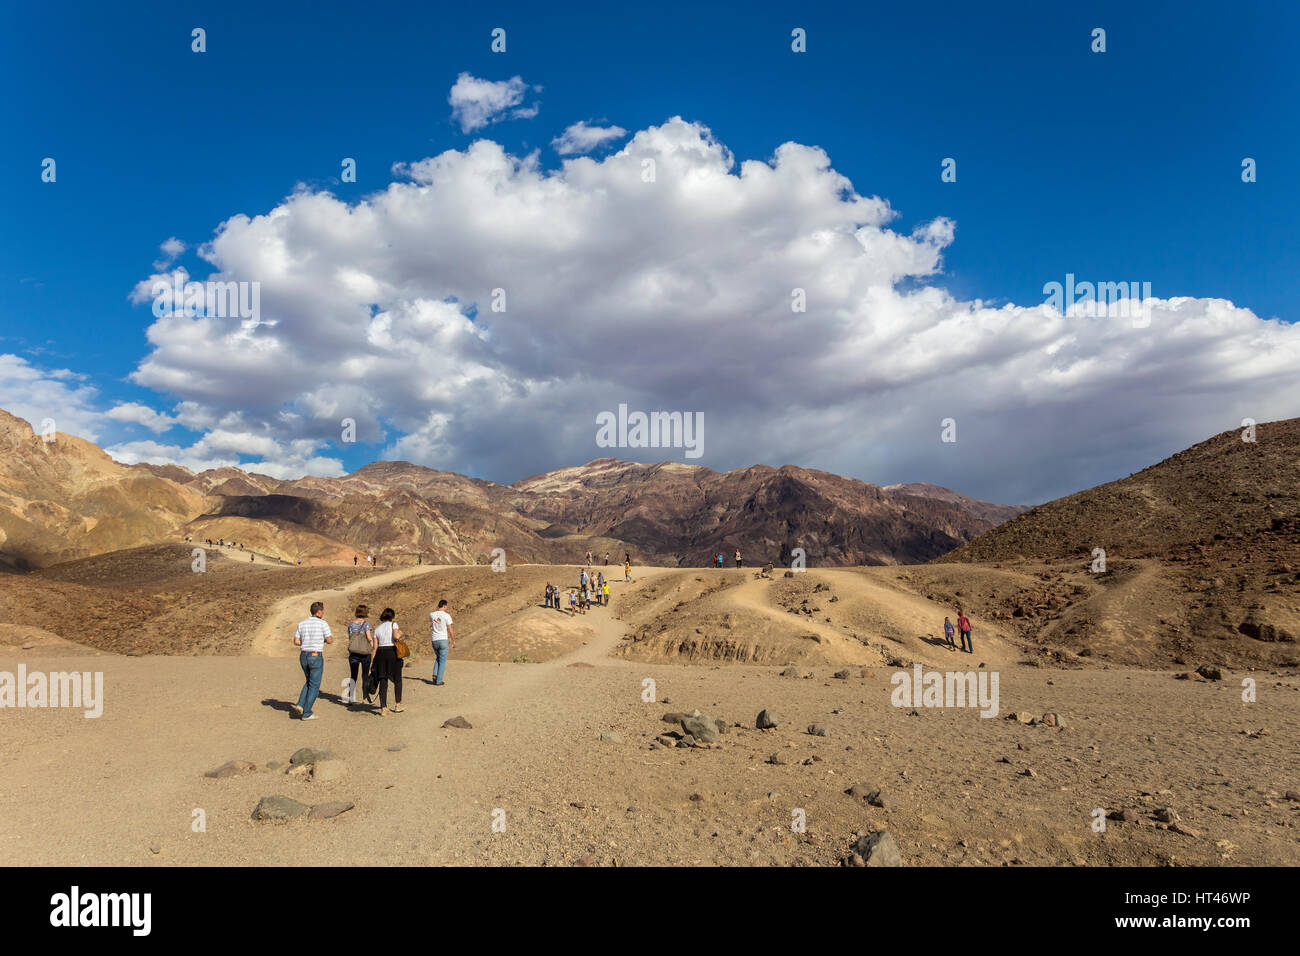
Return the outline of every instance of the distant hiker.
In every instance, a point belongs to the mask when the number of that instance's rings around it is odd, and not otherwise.
[[[355,610],[355,619],[347,625],[350,676],[352,681],[351,697],[344,702],[351,704],[357,702],[359,696],[368,704],[370,699],[366,689],[373,660],[377,647],[373,629],[368,620],[369,609],[367,605],[358,605]],[[360,684],[356,682],[360,671]]]
[[[436,610],[430,614],[432,631],[431,638],[436,659],[433,677],[435,685],[443,686],[445,668],[449,647],[454,647],[453,620],[450,614],[449,602],[445,599],[441,599]]]
[[[603,606],[608,606],[609,602],[609,595],[610,591],[609,582],[604,582],[601,587],[602,595],[602,602]]]
[[[418,555],[417,556],[417,565],[422,565],[422,554]]]
[[[953,624],[949,618],[945,617],[943,629],[947,645],[951,650],[956,650],[956,646],[954,638],[955,632]]]
[[[596,585],[598,590],[603,588],[605,581],[605,577],[603,571],[598,573],[596,580]]]
[[[255,560],[255,556],[254,554],[250,552],[250,563],[254,562]]]
[[[545,588],[545,598],[544,607],[548,609],[552,607],[553,599],[553,588],[552,584],[548,582]]]
[[[973,643],[971,637],[971,632],[972,628],[970,620],[965,616],[963,611],[959,608],[958,613],[957,627],[962,641],[962,650],[969,653],[973,653]]]
[[[586,559],[586,563],[589,567],[592,562],[592,553],[590,549],[587,549],[585,555]]]
[[[582,568],[579,578],[580,588],[584,590],[587,588],[589,579],[586,570]]]
[[[329,626],[324,620],[324,602],[317,601],[310,605],[310,616],[298,624],[294,637],[294,644],[300,647],[300,664],[305,680],[297,703],[290,706],[302,720],[316,719],[312,709],[318,696],[323,670],[323,645],[333,643]]]
[[[604,557],[604,565],[608,567],[609,561],[609,554],[605,552]]]
[[[374,631],[374,638],[376,645],[374,665],[378,678],[378,689],[380,700],[380,717],[388,714],[387,702],[389,681],[393,683],[395,703],[391,713],[402,712],[401,700],[402,696],[402,673],[403,661],[397,655],[395,641],[401,639],[401,629],[395,621],[395,612],[390,608],[386,608],[381,612],[379,625]]]
[[[570,616],[576,615],[577,611],[577,595],[576,590],[570,588],[568,596],[569,612]]]
[[[740,550],[736,549],[734,558],[735,560],[735,567],[739,569],[742,567],[742,559]]]
[[[625,573],[625,582],[631,582],[631,566],[630,561],[625,561],[624,569]]]
[[[356,567],[358,562],[358,556],[354,554],[354,567]]]

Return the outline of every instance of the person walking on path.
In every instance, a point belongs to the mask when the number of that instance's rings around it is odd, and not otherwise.
[[[552,584],[548,582],[546,585],[544,595],[545,596],[544,607],[548,609],[552,607],[553,595],[553,588]]]
[[[962,644],[962,650],[968,653],[973,653],[973,642],[971,638],[972,625],[969,619],[964,615],[964,611],[958,608],[958,613],[957,628],[961,638]]]
[[[608,553],[604,553],[604,565],[608,567],[609,561],[609,557],[610,557]]]
[[[355,618],[347,626],[350,676],[352,684],[350,698],[345,703],[356,704],[359,695],[368,705],[371,701],[365,690],[377,646],[375,641],[373,629],[368,620],[369,611],[367,605],[358,605],[355,610]],[[360,683],[356,682],[360,672]]]
[[[602,593],[602,604],[607,607],[609,603],[610,586],[607,580],[601,587]]]
[[[954,626],[949,618],[945,616],[944,625],[944,634],[947,645],[950,650],[956,650],[956,646],[954,638],[955,634]]]
[[[324,602],[317,601],[310,604],[310,616],[298,624],[294,637],[294,644],[300,647],[299,662],[305,678],[297,703],[290,706],[302,720],[316,719],[312,709],[318,697],[323,670],[323,653],[325,645],[333,642],[329,626],[324,620]]]
[[[625,582],[631,582],[631,568],[630,561],[626,561],[624,566],[625,576]]]
[[[742,567],[742,561],[741,552],[739,548],[735,550],[734,560],[735,558],[735,567],[738,569]]]
[[[435,654],[435,666],[433,676],[435,686],[440,686],[444,684],[445,665],[450,647],[454,647],[453,621],[450,612],[449,602],[445,599],[441,599],[436,610],[430,614],[432,632],[431,636],[433,649]]]
[[[392,681],[394,692],[394,706],[391,713],[402,713],[402,673],[403,661],[397,656],[395,641],[401,638],[402,633],[395,619],[395,612],[390,608],[385,608],[380,616],[380,624],[374,631],[376,650],[374,661],[375,670],[378,678],[378,689],[380,701],[379,716],[387,716],[390,712],[387,707],[388,691],[388,682]]]

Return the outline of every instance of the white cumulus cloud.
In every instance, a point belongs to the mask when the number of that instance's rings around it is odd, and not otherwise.
[[[157,433],[161,433],[173,427],[177,422],[176,418],[157,411],[142,404],[133,402],[118,404],[104,413],[106,417],[118,422],[137,424]]]
[[[605,127],[588,125],[584,120],[569,126],[562,135],[552,140],[552,145],[560,155],[573,155],[589,153],[602,145],[624,137],[627,131],[620,126],[609,126]]]
[[[200,251],[224,279],[260,281],[262,322],[251,329],[235,319],[170,314],[153,320],[134,382],[169,395],[183,424],[205,430],[186,460],[225,460],[241,450],[286,471],[336,467],[342,419],[354,419],[359,442],[382,443],[386,454],[505,481],[610,454],[643,460],[684,459],[680,449],[609,449],[596,446],[596,415],[625,403],[631,409],[705,413],[704,464],[722,469],[758,462],[819,467],[879,482],[926,480],[1005,503],[1038,501],[1121,476],[1242,421],[1288,417],[1300,404],[1300,329],[1220,298],[1183,298],[1172,288],[1149,300],[1146,328],[1118,315],[1067,315],[1042,302],[993,306],[953,297],[942,285],[943,251],[960,239],[956,223],[942,217],[902,231],[887,200],[860,192],[818,147],[787,142],[766,159],[737,161],[705,126],[676,117],[635,133],[621,149],[604,157],[574,156],[552,170],[487,140],[409,163],[398,182],[355,203],[304,187],[261,215],[234,215]],[[511,93],[465,118],[475,124],[518,102]],[[956,418],[957,443],[941,443],[941,421]]]
[[[460,125],[462,132],[474,132],[507,115],[513,118],[533,118],[538,114],[539,105],[535,103],[521,107],[530,87],[518,76],[502,81],[491,81],[475,77],[467,72],[462,72],[449,92],[448,102],[452,108],[452,119]]]

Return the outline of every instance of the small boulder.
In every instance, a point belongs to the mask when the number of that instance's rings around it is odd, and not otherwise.
[[[775,712],[764,708],[756,717],[756,729],[769,729],[777,727],[781,721],[781,717]]]
[[[1206,679],[1212,681],[1219,681],[1223,679],[1222,670],[1217,666],[1208,664],[1204,664],[1197,668],[1197,673]]]
[[[882,830],[864,836],[858,839],[853,847],[852,853],[862,859],[862,865],[867,867],[902,866],[901,855],[895,842],[888,831]]]
[[[814,736],[825,737],[829,733],[823,725],[813,724],[807,728],[807,733]]]
[[[310,819],[328,819],[339,815],[353,808],[355,803],[349,801],[334,801],[312,806],[308,815]]]
[[[617,732],[609,731],[600,733],[600,742],[619,744],[623,742],[622,738]]]
[[[458,715],[443,722],[442,727],[445,728],[468,729],[472,729],[472,724],[463,717]]]
[[[347,774],[348,766],[345,761],[337,759],[329,759],[316,762],[312,768],[312,781],[321,783],[332,782],[342,779]]]
[[[703,715],[689,716],[683,718],[680,723],[684,733],[702,743],[709,744],[716,742],[720,734],[720,730],[713,720]]]
[[[256,772],[256,765],[248,761],[231,760],[212,770],[205,772],[204,777],[221,779]]]
[[[252,819],[258,821],[282,821],[294,818],[309,812],[311,808],[307,805],[283,795],[271,795],[262,797],[252,814]]]
[[[329,750],[304,747],[294,752],[290,759],[290,764],[295,765],[306,764],[310,765],[323,760],[333,759],[336,755]]]

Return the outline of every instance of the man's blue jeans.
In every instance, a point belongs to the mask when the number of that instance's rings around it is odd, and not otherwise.
[[[437,640],[432,642],[432,646],[436,657],[434,672],[434,680],[435,684],[439,685],[443,684],[443,676],[448,652],[449,642],[446,640]]]
[[[298,700],[298,705],[302,710],[302,717],[311,716],[313,706],[318,697],[323,671],[323,653],[300,652],[300,665],[306,678]]]

